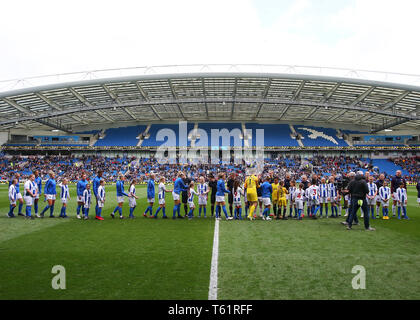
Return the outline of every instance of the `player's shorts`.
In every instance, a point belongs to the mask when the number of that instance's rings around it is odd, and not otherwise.
[[[279,200],[278,198],[273,198],[271,199],[273,204],[277,204]]]
[[[24,199],[26,206],[32,206],[33,202],[33,198],[30,196],[25,196]]]
[[[124,196],[117,196],[117,203],[123,203],[124,201]]]
[[[149,198],[147,199],[148,203],[154,203],[155,202],[155,198]]]
[[[23,199],[22,195],[19,191],[19,193],[17,193],[17,200]]]
[[[16,201],[12,201],[10,200],[9,199],[10,205],[16,205]]]
[[[38,192],[38,189],[36,195],[34,198],[35,199],[39,199],[40,195]]]
[[[346,201],[350,201],[351,200],[351,196],[347,194],[347,195],[344,196],[344,200]]]
[[[219,202],[225,202],[225,196],[217,196],[216,194],[216,203]]]
[[[407,206],[407,202],[403,201],[405,202],[398,202],[398,206],[401,207],[406,207]]]
[[[159,205],[162,205],[166,203],[165,200],[165,198],[161,199],[159,199],[158,203],[159,201]]]
[[[296,203],[296,208],[299,209],[303,209],[304,205],[304,202],[301,200],[297,200]]]
[[[180,195],[176,193],[174,191],[172,192],[173,198],[174,201],[179,201],[180,199]]]
[[[77,202],[83,202],[83,196],[77,196]]]
[[[389,205],[389,199],[386,201],[385,201],[381,199],[380,202],[383,207],[388,207]]]
[[[228,194],[228,203],[231,204],[232,204],[234,199],[233,198],[233,197],[232,190],[230,194]]]
[[[234,201],[233,204],[235,207],[242,206],[242,202],[240,201]]]
[[[47,202],[49,200],[56,200],[56,195],[52,194],[45,194]]]
[[[340,202],[340,197],[339,195],[336,197],[331,197],[330,199],[330,203],[335,204]]]
[[[104,201],[102,201],[98,200],[98,206],[99,208],[103,208],[104,206]]]
[[[207,205],[207,197],[205,196],[199,196],[198,199],[198,204],[201,205]]]
[[[184,191],[183,193],[182,191],[182,203],[187,204],[188,200],[188,192]]]
[[[320,197],[319,199],[319,203],[325,204],[328,203],[328,197]]]
[[[137,203],[136,204],[136,199],[134,197],[130,197],[129,200],[129,207],[131,208],[136,207]]]
[[[85,203],[87,204],[84,204],[83,208],[85,209],[89,209],[90,207],[90,203]]]
[[[270,206],[271,204],[271,199],[268,197],[263,197],[262,200],[264,206]]]
[[[396,192],[395,191],[392,195],[392,197],[394,201],[398,201],[398,196]]]
[[[420,198],[417,198],[417,201],[420,205]]]
[[[320,203],[320,202],[319,198],[312,198],[311,200],[310,198],[311,205],[319,205]]]
[[[278,202],[278,206],[281,207],[285,207],[287,205],[287,201],[286,198],[279,198],[277,204]]]
[[[379,203],[381,202],[381,199],[379,195],[377,195],[375,199],[376,202]]]
[[[258,201],[258,197],[256,192],[248,192],[246,195],[247,201],[252,202],[256,202]]]
[[[376,204],[376,197],[371,199],[366,197],[366,201],[368,206],[372,206]]]
[[[261,196],[258,196],[258,202],[262,202],[263,201]]]
[[[68,202],[67,198],[62,198],[60,199],[62,204],[67,204],[67,200]]]
[[[190,208],[195,208],[195,203],[193,202],[188,202],[189,209]]]
[[[293,201],[293,194],[288,194],[287,196],[287,200],[292,201]]]

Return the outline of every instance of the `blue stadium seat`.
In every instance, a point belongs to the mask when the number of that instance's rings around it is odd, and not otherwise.
[[[264,145],[270,147],[274,146],[297,147],[299,146],[298,142],[290,137],[291,132],[289,125],[285,124],[264,124],[250,123],[246,123],[246,129],[252,129],[252,145],[255,146],[256,144],[256,129],[264,129]]]
[[[314,147],[323,146],[327,147],[331,146],[332,147],[337,146],[344,147],[349,145],[343,139],[339,139],[336,134],[338,130],[330,128],[315,127],[300,125],[293,126],[298,134],[299,133],[303,138],[301,140],[304,146],[309,147]]]
[[[139,134],[145,131],[146,127],[147,126],[142,125],[134,126],[118,128],[111,128],[106,130],[104,139],[99,139],[95,144],[95,146],[136,146],[138,142],[136,138]]]

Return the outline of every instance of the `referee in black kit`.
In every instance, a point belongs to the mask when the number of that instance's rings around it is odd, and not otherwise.
[[[348,190],[351,196],[351,200],[349,217],[348,221],[347,230],[352,230],[352,226],[353,220],[357,213],[357,211],[361,206],[363,212],[367,213],[368,211],[366,196],[369,192],[368,186],[364,178],[363,172],[359,171],[356,176],[355,179],[350,182],[348,186]],[[366,231],[375,231],[375,228],[369,227],[369,214],[364,214],[364,223]]]

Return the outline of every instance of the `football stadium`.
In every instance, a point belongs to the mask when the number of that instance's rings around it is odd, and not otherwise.
[[[408,300],[420,298],[420,207],[419,183],[420,173],[420,86],[415,84],[419,76],[344,69],[272,65],[221,65],[184,65],[102,70],[0,81],[0,256],[1,266],[0,299],[15,299],[228,300],[367,299]],[[362,198],[353,193],[354,185],[363,181],[368,187]]]

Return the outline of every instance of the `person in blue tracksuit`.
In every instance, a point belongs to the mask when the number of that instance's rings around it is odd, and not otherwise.
[[[229,216],[228,215],[225,204],[225,193],[231,194],[230,193],[230,191],[226,189],[225,184],[225,173],[219,173],[219,178],[217,183],[216,202],[216,219],[220,220],[220,206],[222,206],[223,211],[227,220],[231,220],[234,218]]]
[[[150,176],[150,178],[147,185],[147,200],[149,204],[149,205],[143,215],[145,217],[147,217],[147,212],[151,213],[150,214],[150,217],[152,217],[153,213],[153,206],[155,199],[155,184],[154,180],[155,178],[155,174],[151,173]]]
[[[13,180],[16,179],[17,183],[15,184],[16,196],[17,202],[19,202],[18,211],[18,216],[24,216],[24,214],[22,214],[23,202],[23,197],[21,193],[20,192],[19,183],[20,185],[20,174],[18,173],[16,173],[14,177],[9,182],[9,187],[13,184]]]
[[[38,216],[38,204],[40,196],[42,193],[42,179],[39,175],[39,171],[37,170],[34,171],[35,178],[34,182],[35,182],[37,190],[37,193],[34,199],[34,207],[35,215]]]
[[[271,218],[269,217],[271,205],[271,196],[273,192],[272,186],[270,182],[270,178],[271,177],[267,176],[264,182],[261,186],[261,191],[263,204],[265,208],[264,209],[262,219],[265,220],[271,220]]]
[[[92,186],[93,192],[95,196],[96,201],[95,210],[95,216],[98,216],[98,212],[99,208],[98,203],[98,189],[100,185],[100,182],[102,178],[103,172],[104,171],[100,170],[97,172],[97,176],[93,179]]]
[[[111,217],[114,218],[115,216],[115,212],[117,212],[118,211],[120,215],[120,219],[124,219],[122,211],[122,207],[124,202],[124,196],[128,197],[129,196],[128,194],[124,192],[124,186],[125,176],[120,174],[119,179],[116,184],[116,192],[118,205],[116,206],[114,210],[111,214]]]
[[[54,218],[54,206],[56,198],[56,186],[55,175],[53,171],[49,171],[49,178],[46,183],[44,187],[44,194],[46,199],[48,203],[41,213],[41,217],[43,217],[45,212],[49,209],[50,209],[50,218]]]
[[[179,218],[183,218],[180,214],[180,193],[188,189],[188,186],[184,183],[183,179],[185,178],[185,174],[183,172],[179,172],[178,174],[178,178],[175,180],[174,184],[174,188],[172,192],[174,202],[173,215],[173,219],[176,219],[176,213],[178,217]]]
[[[82,180],[79,180],[76,187],[77,191],[77,218],[80,219],[81,219],[80,212],[82,209],[84,204],[83,197],[83,193],[86,188],[87,183],[86,177],[87,177],[85,173],[83,173],[81,179]]]

